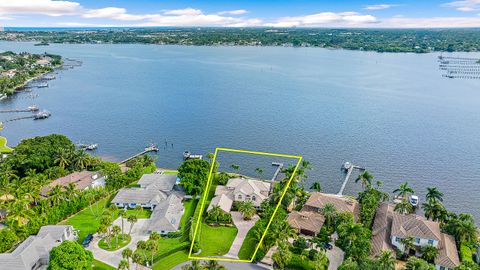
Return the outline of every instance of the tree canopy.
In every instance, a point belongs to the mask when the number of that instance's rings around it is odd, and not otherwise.
[[[209,162],[203,160],[197,159],[191,159],[185,161],[178,169],[178,176],[180,179],[180,184],[184,187],[187,194],[190,195],[197,195],[201,194],[204,190],[207,182],[210,166]]]
[[[58,246],[53,248],[50,253],[50,260],[48,270],[85,270],[92,269],[93,256],[92,252],[84,249],[81,245],[76,242],[72,241],[64,241]]]

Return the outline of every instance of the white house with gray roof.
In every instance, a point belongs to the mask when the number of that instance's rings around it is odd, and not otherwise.
[[[10,253],[4,253],[0,254],[0,269],[17,270],[23,270],[27,269],[30,270],[45,269],[49,261],[49,254],[52,248],[60,245],[63,241],[70,240],[74,240],[78,237],[72,226],[66,225],[49,225],[41,227],[37,235],[34,236],[30,236],[18,246],[15,250]]]
[[[174,232],[179,230],[180,222],[185,210],[180,197],[175,194],[170,194],[166,200],[164,200],[157,205],[153,211],[148,224],[148,230],[150,233],[155,231],[161,234],[166,234],[170,232]]]
[[[163,191],[171,191],[176,183],[177,179],[177,175],[173,174],[172,174],[150,173],[152,174],[145,174],[139,179],[138,184],[139,184],[141,188],[148,188],[152,189],[152,188]]]

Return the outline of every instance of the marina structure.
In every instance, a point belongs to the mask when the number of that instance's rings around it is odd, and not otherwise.
[[[338,191],[337,195],[343,195],[344,190],[354,169],[357,169],[361,171],[365,171],[365,168],[359,166],[353,165],[353,164],[349,162],[345,162],[343,166],[342,165],[342,169],[346,170],[347,172],[345,179],[341,187],[339,193]]]
[[[438,59],[439,65],[439,69],[445,73],[441,77],[451,78],[472,79],[480,79],[480,59],[476,58],[454,57],[439,56]]]

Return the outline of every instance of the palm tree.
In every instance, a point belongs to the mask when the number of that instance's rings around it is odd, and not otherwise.
[[[71,151],[62,148],[57,152],[57,156],[54,162],[60,167],[63,169],[64,169],[70,165],[71,165],[72,162],[71,161],[72,155]]]
[[[405,200],[403,200],[395,205],[394,211],[401,214],[409,214],[414,212],[414,209],[412,205],[408,201],[404,199]]]
[[[225,270],[226,268],[222,265],[220,265],[217,261],[213,260],[208,260],[203,263],[203,270]]]
[[[370,187],[372,185],[373,177],[369,172],[365,170],[365,171],[358,176],[355,181],[355,183],[360,182],[361,182],[362,188]]]
[[[469,214],[462,214],[464,213],[460,214],[455,229],[455,234],[460,242],[467,243],[474,243],[475,240],[476,242],[477,236],[477,231],[474,220],[473,221],[473,216]]]
[[[115,247],[118,248],[118,237],[121,231],[120,227],[116,225],[115,224],[112,228],[112,232],[113,236],[116,238],[116,243]]]
[[[69,200],[73,200],[76,195],[77,192],[76,187],[74,183],[71,182],[66,185],[64,189],[65,189],[65,194],[68,199]]]
[[[132,258],[132,262],[136,264],[136,267],[135,267],[137,270],[138,265],[142,263],[143,261],[143,259],[139,252],[135,252],[134,254],[133,252]]]
[[[288,248],[289,247],[285,244],[280,244],[282,245],[279,245],[278,251],[273,254],[272,257],[272,258],[275,263],[279,268],[279,269],[283,269],[286,265],[291,259],[292,258],[292,254]]]
[[[145,250],[146,252],[146,241],[142,240],[141,240],[137,242],[137,250],[141,250],[141,251],[143,255],[144,259],[143,261],[147,262],[147,256]]]
[[[427,188],[427,192],[426,197],[427,201],[430,201],[443,202],[443,193],[439,191],[436,187]]]
[[[252,202],[253,201],[244,201],[239,204],[238,209],[239,212],[242,213],[244,220],[249,220],[256,214],[256,210]]]
[[[61,185],[57,185],[53,187],[49,193],[49,198],[53,205],[57,205],[60,204],[61,201],[63,196],[62,187]]]
[[[154,231],[154,232],[151,233],[149,237],[150,240],[156,241],[160,240],[161,236],[159,233]]]
[[[381,270],[395,270],[395,266],[396,260],[395,256],[394,256],[392,251],[383,250],[381,253],[377,258],[377,263]]]
[[[81,170],[85,169],[86,167],[90,166],[92,160],[91,159],[89,155],[83,150],[78,150],[80,151],[76,152],[74,158],[75,162],[75,167]]]
[[[119,216],[121,220],[121,230],[122,240],[124,237],[124,219],[126,216],[126,211],[121,211],[119,214]]]
[[[133,251],[129,248],[125,248],[122,252],[122,258],[126,260],[128,264],[128,267],[126,268],[130,268],[130,258],[132,257],[133,253]]]
[[[438,256],[439,252],[437,248],[431,245],[425,245],[427,246],[423,246],[421,250],[422,254],[422,259],[430,263],[433,263],[436,257]]]
[[[220,218],[223,213],[223,211],[220,207],[219,205],[214,205],[210,211],[208,211],[207,216],[207,220],[212,221],[216,223],[218,223]]]
[[[444,206],[439,202],[435,200],[428,200],[427,202],[422,204],[422,209],[423,207],[425,217],[429,220],[438,221],[443,221],[446,215],[446,210]]]
[[[408,184],[408,182],[405,182],[401,184],[399,188],[394,190],[393,192],[394,194],[398,193],[398,196],[404,199],[405,200],[407,200],[409,195],[414,193],[414,191]]]
[[[129,269],[129,265],[127,261],[123,259],[122,259],[119,264],[117,269],[120,270],[125,270]]]
[[[310,189],[315,190],[313,191],[321,192],[322,190],[320,182],[316,181],[318,182],[314,182],[311,186]]]
[[[149,251],[150,251],[151,259],[151,266],[153,266],[153,263],[154,255],[158,250],[158,242],[156,241],[151,240],[147,240],[146,245],[146,250]]]
[[[137,221],[138,220],[136,216],[132,214],[127,217],[127,220],[130,224],[130,226],[129,230],[128,235],[131,235],[131,232],[134,225]]]
[[[329,229],[331,225],[334,224],[335,219],[338,213],[335,207],[332,203],[326,203],[324,207],[320,209],[320,212],[324,217],[327,223],[327,227],[329,227]]]
[[[200,261],[196,260],[192,260],[190,264],[182,266],[182,270],[202,270],[203,268],[203,267],[200,263]]]
[[[400,242],[404,247],[404,254],[407,255],[408,255],[411,249],[414,249],[414,238],[410,236],[409,237],[403,238],[400,241]]]

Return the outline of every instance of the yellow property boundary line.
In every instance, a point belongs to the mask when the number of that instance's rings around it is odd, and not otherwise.
[[[298,161],[292,174],[282,194],[278,203],[275,208],[271,218],[270,219],[260,239],[250,260],[232,259],[227,258],[209,257],[200,257],[192,256],[193,247],[194,245],[199,227],[203,214],[206,201],[212,181],[213,167],[215,166],[211,166],[207,182],[206,188],[205,188],[201,204],[200,213],[198,218],[189,252],[188,259],[203,260],[214,260],[218,261],[239,262],[252,262],[256,255],[276,214],[291,183],[301,163],[303,156],[298,156],[254,151],[244,150],[225,148],[216,148],[215,150],[213,159],[211,165],[215,164],[218,152],[221,151],[228,152],[243,153],[257,155],[262,155],[280,157],[298,159]]]

